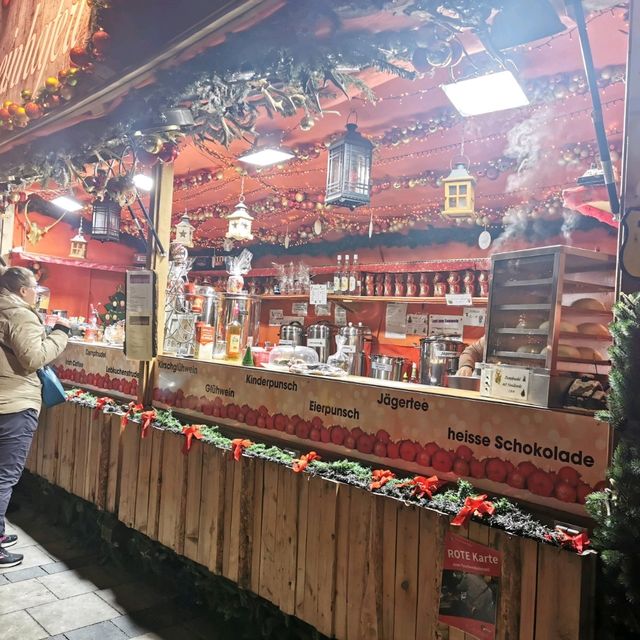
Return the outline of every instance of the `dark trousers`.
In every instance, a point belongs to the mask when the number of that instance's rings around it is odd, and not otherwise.
[[[13,488],[21,477],[35,431],[38,424],[38,412],[34,409],[28,409],[16,413],[6,414],[0,414],[0,536],[5,533],[5,515],[11,496]]]

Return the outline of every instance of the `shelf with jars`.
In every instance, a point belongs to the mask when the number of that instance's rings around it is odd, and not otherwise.
[[[342,295],[328,294],[327,299],[331,301],[350,303],[365,302],[391,302],[417,304],[447,305],[447,299],[444,297],[396,296],[372,296]],[[292,294],[284,295],[266,294],[258,296],[263,300],[308,300],[309,294]],[[486,306],[489,298],[483,297],[472,297],[472,306]],[[449,304],[448,306],[470,306],[468,305],[453,305]]]

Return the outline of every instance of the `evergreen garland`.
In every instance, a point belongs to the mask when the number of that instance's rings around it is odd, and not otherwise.
[[[407,503],[453,515],[460,511],[466,498],[479,493],[469,482],[460,479],[455,487],[438,492],[431,498],[415,496],[411,486],[402,486],[407,478],[392,479],[377,492]],[[560,544],[555,530],[544,525],[503,497],[491,498],[496,510],[491,516],[482,518],[484,524],[505,530],[509,533],[534,539],[543,543]],[[309,464],[305,472],[368,490],[372,481],[372,469],[354,461],[345,459],[329,462],[314,460]],[[290,467],[298,457],[297,453],[277,446],[254,443],[244,449],[243,455],[262,459]],[[199,425],[203,442],[225,450],[232,449],[232,439],[225,436],[217,426]],[[182,433],[184,425],[168,410],[157,410],[153,426],[176,433]],[[96,408],[97,397],[78,388],[68,392],[68,400],[90,408]],[[128,413],[130,421],[139,422],[142,410],[132,410],[129,414],[127,407],[107,403],[102,408],[103,412],[123,414]]]
[[[615,431],[618,441],[608,474],[611,489],[587,497],[587,508],[598,523],[592,539],[593,546],[600,552],[601,573],[599,601],[601,606],[598,639],[640,638],[640,497],[640,394],[637,389],[640,378],[640,293],[631,295],[623,295],[614,308],[614,320],[611,329],[614,345],[610,350],[612,368],[609,376],[610,386],[607,411],[598,416],[609,423]]]

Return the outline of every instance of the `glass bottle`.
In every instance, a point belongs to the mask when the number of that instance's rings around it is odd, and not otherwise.
[[[335,294],[339,294],[341,290],[341,278],[342,274],[341,265],[342,256],[338,254],[337,259],[337,267],[333,279],[333,291]]]
[[[239,320],[239,308],[236,303],[233,310],[232,320],[228,325],[226,329],[226,358],[229,360],[238,360],[242,357],[241,348],[241,342],[242,326]]]
[[[341,277],[340,293],[349,293],[349,255],[345,255],[344,264],[344,268],[342,272]]]
[[[349,273],[349,288],[348,293],[352,295],[360,295],[361,291],[360,292],[361,287],[358,260],[358,255],[354,253],[353,260],[351,269]]]

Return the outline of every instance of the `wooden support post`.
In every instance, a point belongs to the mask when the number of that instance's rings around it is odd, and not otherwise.
[[[158,163],[154,168],[153,173],[154,186],[150,200],[149,215],[155,226],[156,231],[165,251],[165,256],[160,255],[156,250],[156,244],[150,233],[148,240],[147,268],[154,270],[156,277],[155,313],[156,325],[156,337],[157,351],[161,353],[164,337],[166,287],[169,264],[169,249],[171,238],[171,216],[172,210],[174,165]],[[140,363],[140,374],[138,390],[138,401],[150,406],[152,399],[152,384],[154,360]]]
[[[622,217],[618,239],[618,292],[631,293],[640,291],[640,5],[632,1],[629,8],[629,37],[625,105],[621,198],[622,202]]]

